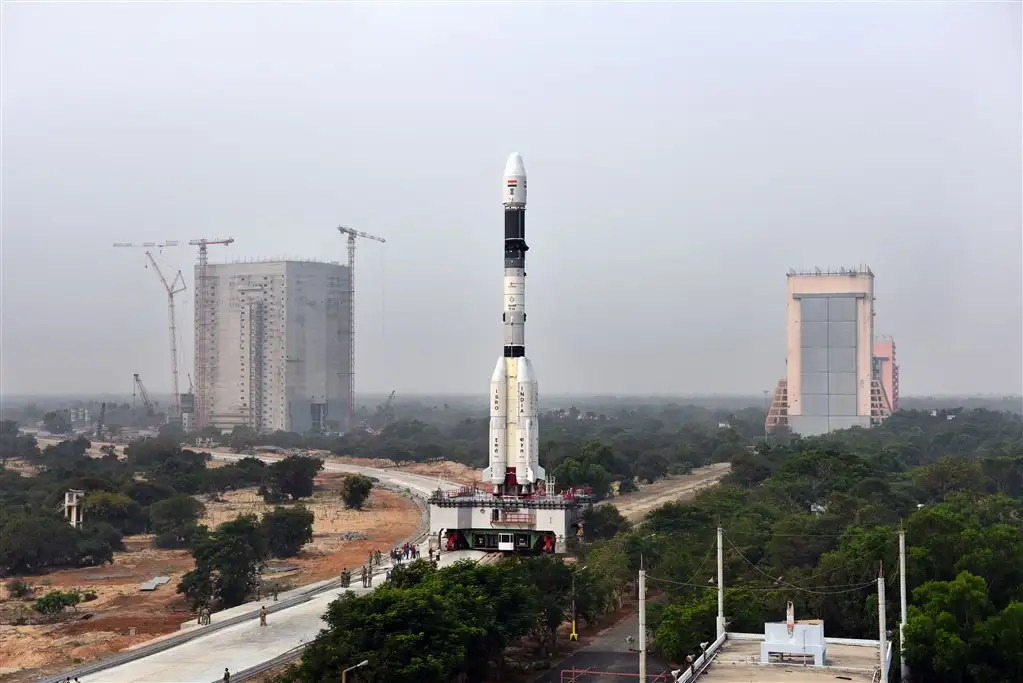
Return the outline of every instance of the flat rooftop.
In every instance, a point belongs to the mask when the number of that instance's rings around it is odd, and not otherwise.
[[[717,656],[699,679],[700,683],[813,683],[848,681],[855,683],[872,683],[874,669],[880,665],[878,647],[828,644],[826,665],[822,667],[804,666],[800,663],[763,665],[759,664],[761,641],[745,640],[726,640],[718,651]]]

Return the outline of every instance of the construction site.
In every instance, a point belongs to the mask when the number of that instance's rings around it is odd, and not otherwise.
[[[347,263],[272,259],[210,263],[209,247],[230,247],[235,238],[199,238],[191,240],[113,244],[118,248],[144,249],[146,267],[154,272],[166,297],[170,364],[171,404],[161,414],[149,397],[139,373],[134,375],[133,393],[144,402],[148,415],[162,415],[164,422],[190,432],[212,428],[226,433],[241,425],[260,432],[277,431],[339,433],[355,428],[355,267],[357,239],[386,243],[386,239],[340,225],[337,230],[347,243]],[[188,374],[188,392],[182,392],[179,368],[179,338],[176,297],[189,289],[181,270],[168,278],[153,253],[187,245],[199,248],[194,273],[194,371]],[[104,416],[101,411],[96,424],[96,438],[103,437]]]

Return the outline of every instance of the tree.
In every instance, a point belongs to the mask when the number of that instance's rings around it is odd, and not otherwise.
[[[369,497],[373,487],[373,481],[365,476],[356,474],[346,476],[344,480],[341,492],[341,496],[346,507],[361,510],[364,503]]]
[[[190,546],[198,531],[197,521],[205,512],[205,506],[193,497],[185,494],[177,494],[155,503],[150,508],[149,513],[152,531],[156,535],[155,544],[161,548],[178,548]]]
[[[267,503],[281,502],[289,498],[295,500],[311,496],[314,490],[314,480],[316,476],[323,468],[323,459],[293,455],[277,461],[268,467],[259,492]]]
[[[293,508],[275,507],[273,511],[264,514],[261,523],[261,528],[267,542],[268,555],[279,558],[292,557],[298,554],[304,544],[312,541],[314,516],[313,512],[301,505]]]
[[[43,418],[44,426],[49,433],[54,434],[66,434],[72,432],[72,427],[66,411],[51,411],[46,413]]]
[[[67,522],[54,515],[48,516],[33,516],[22,513],[14,515],[2,522],[0,528],[0,574],[32,574],[54,566],[77,566],[82,558],[81,548],[84,538],[80,532],[70,527]]]
[[[121,493],[101,491],[93,491],[86,495],[83,507],[83,519],[106,523],[120,530],[124,535],[129,535],[143,532],[148,524],[145,512],[141,506],[125,494]]]
[[[604,504],[593,507],[586,512],[583,519],[583,529],[585,537],[588,541],[604,540],[612,537],[619,533],[628,532],[631,528],[631,524],[620,512],[616,506],[611,504]]]
[[[400,589],[385,586],[358,598],[350,591],[331,604],[325,616],[327,627],[303,653],[302,663],[292,675],[292,681],[307,683],[336,679],[337,672],[354,662],[368,660],[370,665],[360,670],[360,681],[367,683],[447,683],[456,679],[468,658],[466,643],[482,636],[480,626],[460,621],[445,597],[424,586]]]
[[[213,533],[199,540],[192,553],[195,560],[195,568],[184,575],[178,586],[178,592],[186,595],[194,607],[218,602],[227,607],[241,604],[259,583],[259,575],[267,555],[266,539],[255,515],[245,515],[219,525]]]

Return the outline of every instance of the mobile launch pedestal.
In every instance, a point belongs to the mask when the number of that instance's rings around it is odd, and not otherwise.
[[[582,516],[592,504],[592,497],[580,490],[556,494],[539,462],[538,389],[531,363],[525,353],[525,259],[528,248],[525,239],[525,224],[527,189],[526,173],[521,156],[515,152],[507,159],[502,186],[502,202],[504,209],[504,228],[503,311],[504,347],[491,378],[490,397],[489,465],[482,473],[483,483],[491,489],[467,488],[450,495],[437,491],[430,500],[431,530],[439,539],[441,548],[451,550],[467,548],[498,551],[539,552],[566,552],[569,537],[577,535]]]
[[[581,517],[592,504],[592,498],[586,494],[577,495],[571,492],[544,494],[529,498],[502,496],[470,487],[466,487],[460,491],[447,494],[437,491],[430,500],[430,515],[431,531],[443,550],[469,549],[525,553],[566,553],[571,540],[579,533]]]

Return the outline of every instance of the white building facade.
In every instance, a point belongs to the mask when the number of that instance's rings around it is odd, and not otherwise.
[[[352,375],[349,359],[349,319],[348,268],[339,264],[307,261],[261,261],[209,265],[207,274],[210,335],[209,339],[210,425],[225,431],[241,425],[261,431],[326,432],[343,430]],[[200,315],[196,301],[197,341]]]

